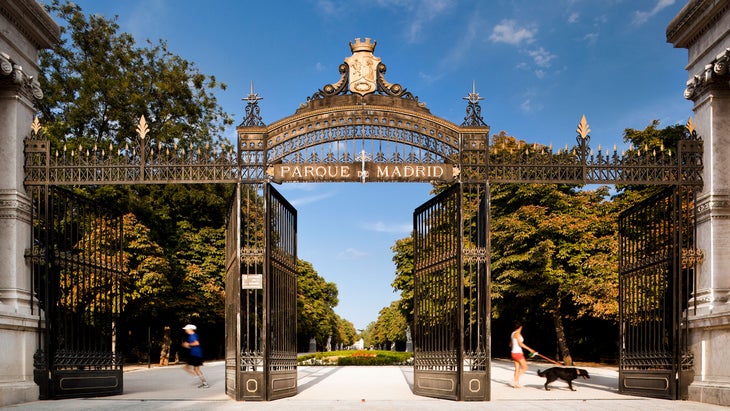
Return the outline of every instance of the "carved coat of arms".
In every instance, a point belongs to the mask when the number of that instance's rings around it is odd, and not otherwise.
[[[377,69],[378,65],[381,61],[381,59],[373,55],[376,42],[371,42],[371,38],[366,38],[364,42],[359,38],[356,38],[354,43],[350,43],[350,47],[353,54],[345,60],[349,67],[349,88],[350,92],[363,95],[375,92],[377,88]]]

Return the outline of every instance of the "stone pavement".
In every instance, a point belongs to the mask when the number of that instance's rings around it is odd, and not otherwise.
[[[718,406],[685,401],[672,401],[620,395],[617,390],[618,376],[616,368],[596,367],[585,367],[591,375],[591,380],[578,379],[574,382],[575,392],[569,390],[561,380],[551,384],[551,392],[543,389],[544,379],[536,375],[537,368],[546,368],[550,364],[530,363],[530,371],[522,378],[523,388],[515,389],[510,386],[513,370],[511,361],[493,360],[492,365],[492,402],[457,402],[416,396],[412,393],[413,367],[299,367],[299,392],[297,396],[270,402],[239,402],[232,400],[224,394],[224,362],[206,362],[203,370],[211,386],[209,389],[197,389],[197,382],[178,365],[157,368],[129,367],[124,376],[124,394],[120,396],[34,402],[9,406],[0,408],[4,410],[73,411],[96,410],[228,410],[236,409],[257,410],[297,411],[320,410],[395,410],[399,411],[486,410],[622,410],[628,409],[647,410],[730,411],[730,407]]]

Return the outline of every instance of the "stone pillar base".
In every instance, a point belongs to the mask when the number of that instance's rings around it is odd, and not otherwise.
[[[689,396],[688,400],[697,402],[727,406],[730,404],[730,381],[694,381],[689,387],[688,392]]]
[[[689,315],[689,346],[694,358],[694,378],[688,389],[688,400],[725,406],[730,406],[730,377],[728,373],[730,366],[730,358],[726,353],[730,337],[730,305],[715,298],[712,304],[708,303],[698,305],[697,315]]]
[[[30,382],[16,382],[0,383],[0,407],[16,404],[31,402],[39,400],[39,387],[32,381]]]
[[[39,387],[34,380],[34,374],[33,357],[38,346],[39,315],[24,315],[6,311],[3,309],[11,308],[0,304],[0,346],[13,348],[0,351],[0,407],[32,401],[38,401],[40,394]]]

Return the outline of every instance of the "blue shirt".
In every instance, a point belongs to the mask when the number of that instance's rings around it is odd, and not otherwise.
[[[193,333],[188,335],[187,340],[188,343],[192,345],[189,346],[191,356],[198,357],[202,358],[203,356],[202,349],[200,345],[200,344],[193,346],[192,343],[196,341],[199,341],[198,337],[196,333]]]

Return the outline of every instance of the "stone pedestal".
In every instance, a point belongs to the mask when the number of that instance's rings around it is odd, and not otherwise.
[[[38,307],[32,300],[32,285],[30,269],[24,258],[25,251],[30,245],[30,217],[31,203],[23,187],[24,173],[23,139],[30,134],[30,127],[35,113],[33,101],[43,96],[38,83],[38,50],[52,46],[59,39],[59,27],[35,0],[0,0],[0,240],[0,327],[0,346],[7,348],[0,350],[0,406],[36,400],[40,392],[33,380],[33,358],[38,342],[37,332],[40,319]]]
[[[730,74],[728,68],[730,64],[730,0],[691,0],[667,27],[667,40],[676,47],[687,48],[689,59],[687,67],[689,78],[684,95],[694,102],[694,122],[697,132],[704,141],[704,187],[697,203],[697,245],[705,256],[698,269],[694,301],[690,301],[690,347],[694,357],[694,380],[689,388],[689,400],[730,406],[730,357],[726,354],[730,338],[730,305],[727,300],[730,295],[730,242]]]

